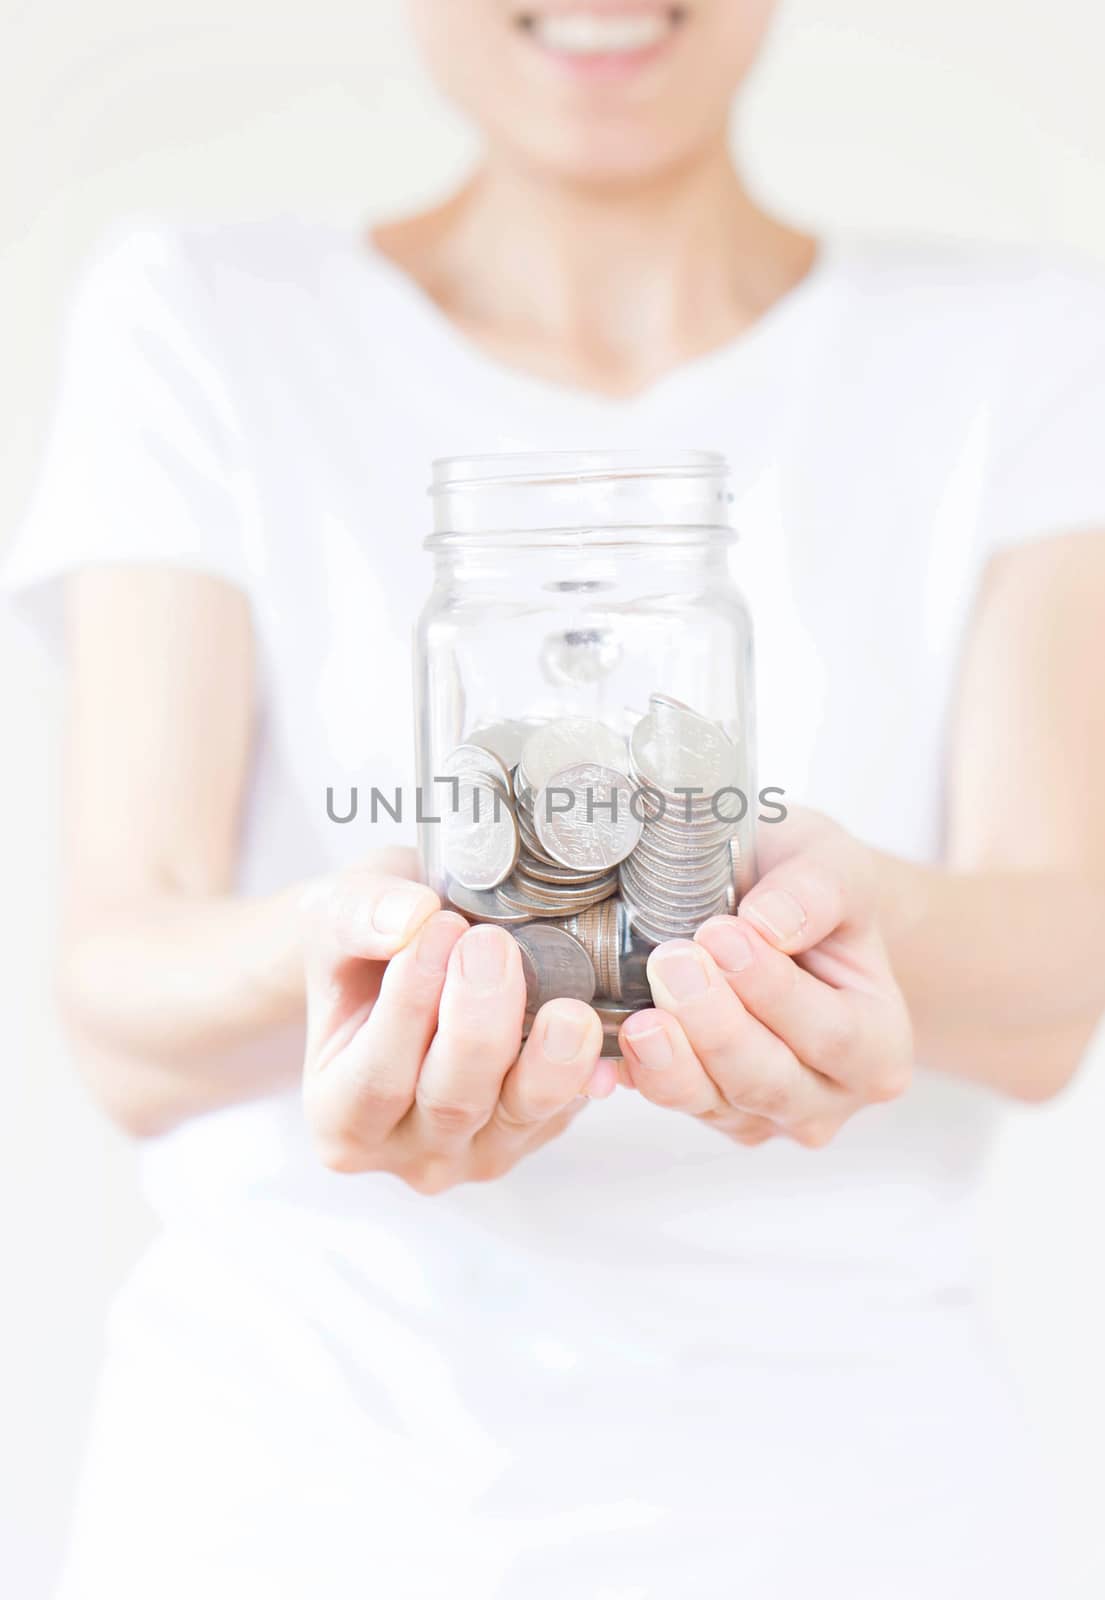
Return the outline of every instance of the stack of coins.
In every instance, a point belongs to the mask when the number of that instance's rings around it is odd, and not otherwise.
[[[598,991],[615,1001],[621,1001],[623,993],[622,978],[622,958],[627,942],[627,929],[622,901],[613,895],[579,915],[568,918],[557,924],[578,941],[588,955],[595,973]]]
[[[631,908],[630,917],[635,932],[654,942],[690,935],[709,917],[735,907],[733,836],[748,801],[741,790],[738,751],[720,727],[667,695],[653,694],[648,714],[636,724],[630,742],[632,775],[646,815],[638,846],[619,870],[621,892]]]
[[[445,834],[444,848],[450,874],[468,890],[489,891],[504,881],[513,871],[519,855],[519,831],[510,802],[510,774],[495,754],[471,742],[456,747],[444,761],[441,777],[453,780],[452,804],[446,809],[443,819]]]
[[[530,1015],[549,999],[565,995],[596,1003],[611,1053],[616,1053],[616,1029],[633,1008],[650,1002],[645,966],[649,949],[666,938],[690,934],[709,916],[735,907],[733,836],[742,811],[737,748],[718,725],[664,694],[653,694],[647,714],[635,721],[629,739],[602,721],[579,717],[507,722],[472,732],[442,763],[441,776],[454,780],[453,808],[444,821],[443,850],[447,898],[466,918],[510,927],[520,947]]]

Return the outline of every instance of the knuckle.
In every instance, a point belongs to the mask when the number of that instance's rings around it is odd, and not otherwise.
[[[457,1101],[426,1095],[420,1092],[416,1098],[421,1113],[438,1133],[454,1138],[466,1137],[477,1131],[486,1118],[480,1108]]]
[[[410,1109],[412,1098],[409,1091],[392,1085],[377,1086],[374,1092],[367,1097],[373,1114],[373,1120],[390,1127],[399,1122]]]
[[[781,1076],[763,1074],[748,1079],[730,1088],[725,1097],[728,1103],[735,1109],[752,1113],[773,1123],[781,1122],[785,1119],[790,1108],[792,1096],[789,1079]]]
[[[398,1122],[410,1107],[411,1095],[409,1091],[380,1076],[379,1063],[366,1061],[349,1078],[349,1104],[372,1126],[391,1126]]]
[[[848,1065],[855,1052],[858,1039],[858,1030],[856,1019],[842,1004],[822,1023],[817,1040],[816,1065],[830,1076],[834,1076]]]
[[[497,1105],[492,1119],[497,1130],[509,1136],[527,1133],[534,1125],[544,1120],[555,1108],[550,1106],[547,1112],[531,1098],[523,1105],[509,1105],[501,1098]]]

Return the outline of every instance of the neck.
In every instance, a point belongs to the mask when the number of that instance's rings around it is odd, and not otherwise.
[[[682,167],[634,185],[590,187],[543,177],[493,154],[463,190],[434,213],[380,232],[379,245],[417,278],[453,320],[499,355],[584,385],[620,393],[642,386],[669,368],[738,335],[805,274],[813,258],[813,242],[770,218],[752,201],[721,144]]]

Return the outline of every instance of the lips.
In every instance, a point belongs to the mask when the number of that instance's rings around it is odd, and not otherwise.
[[[622,11],[598,11],[581,8],[577,10],[523,12],[517,18],[518,25],[542,48],[560,56],[579,59],[632,57],[653,50],[666,43],[684,20],[682,7],[669,7]]]

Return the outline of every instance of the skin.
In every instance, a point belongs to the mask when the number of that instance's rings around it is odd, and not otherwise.
[[[546,1005],[522,1048],[523,978],[512,939],[443,910],[402,852],[376,857],[338,876],[252,900],[231,891],[254,705],[253,639],[243,597],[211,577],[131,569],[89,571],[70,581],[68,626],[72,656],[68,901],[61,992],[70,1028],[94,1092],[132,1133],[155,1135],[202,1111],[267,1092],[303,1073],[305,1114],[322,1161],[339,1172],[389,1171],[423,1193],[499,1176],[620,1082],[661,1106],[700,1118],[741,1145],[783,1136],[817,1149],[864,1107],[904,1093],[915,1061],[1024,1100],[1046,1100],[1070,1080],[1105,1002],[1105,708],[1085,687],[1102,679],[1105,533],[1092,530],[1012,551],[992,563],[979,597],[960,678],[945,862],[924,867],[882,856],[826,818],[806,814],[765,832],[764,876],[738,912],[655,949],[648,965],[655,1006],[624,1024],[620,1069],[599,1060],[600,1024],[588,1007],[566,1000]],[[730,101],[755,59],[772,7],[757,0],[701,0],[668,46],[636,72],[578,74],[542,54],[499,0],[445,0],[419,0],[411,9],[433,71],[485,133],[485,158],[470,183],[441,208],[379,230],[375,240],[467,334],[500,360],[575,387],[625,395],[744,330],[808,271],[816,243],[759,210],[725,152]]]

